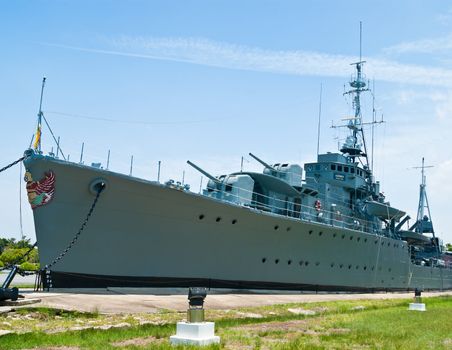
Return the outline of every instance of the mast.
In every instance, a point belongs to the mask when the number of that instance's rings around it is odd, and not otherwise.
[[[322,90],[323,84],[321,83],[320,87],[319,106],[318,121],[317,140],[317,158],[319,155],[320,137],[321,118],[322,108]]]
[[[415,230],[420,233],[429,232],[433,234],[433,237],[435,237],[431,216],[426,190],[426,182],[425,169],[434,167],[432,166],[425,166],[424,156],[422,159],[422,165],[419,167],[413,167],[416,169],[421,169],[421,179],[419,200]],[[427,210],[428,216],[425,215],[425,209]]]
[[[365,157],[366,166],[369,166],[368,162],[366,146],[363,127],[361,105],[361,94],[366,91],[369,91],[362,72],[363,65],[366,61],[362,61],[362,22],[360,22],[360,54],[359,61],[351,64],[355,66],[356,70],[356,75],[349,83],[351,89],[343,94],[352,95],[353,97],[353,102],[354,116],[349,121],[347,126],[350,131],[350,135],[347,137],[345,142],[340,150],[341,152],[349,155],[354,163],[356,157]]]

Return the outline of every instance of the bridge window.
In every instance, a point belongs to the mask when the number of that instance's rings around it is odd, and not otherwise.
[[[335,171],[336,169],[336,165],[334,164],[331,165],[331,170]]]
[[[337,168],[338,171],[342,171],[342,166],[340,165],[338,165]]]
[[[344,168],[344,172],[348,173],[349,171],[349,169],[346,165]]]
[[[355,173],[355,169],[354,168],[350,168],[350,171],[353,175]]]

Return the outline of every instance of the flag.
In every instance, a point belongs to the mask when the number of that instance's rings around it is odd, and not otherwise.
[[[38,125],[37,130],[35,136],[34,149],[37,150],[40,145],[41,137],[41,125]]]

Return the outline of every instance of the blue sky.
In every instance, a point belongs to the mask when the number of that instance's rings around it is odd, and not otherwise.
[[[152,1],[35,1],[3,2],[0,6],[0,70],[1,74],[2,166],[19,157],[28,145],[35,126],[42,75],[47,77],[43,110],[57,136],[61,136],[62,150],[74,160],[79,159],[81,143],[85,142],[85,163],[106,162],[107,150],[111,150],[110,169],[128,174],[130,155],[134,156],[134,175],[149,179],[156,179],[158,160],[162,161],[162,179],[182,179],[182,172],[195,191],[199,188],[200,175],[184,163],[189,159],[214,174],[237,171],[242,156],[252,152],[269,162],[288,161],[302,163],[315,160],[320,83],[323,89],[321,151],[334,151],[345,135],[328,126],[351,114],[351,104],[342,94],[359,52],[359,21],[363,21],[363,55],[367,77],[375,82],[376,107],[386,122],[375,131],[375,172],[389,201],[415,216],[420,175],[410,167],[420,164],[422,156],[434,167],[428,170],[428,191],[436,232],[452,243],[449,217],[452,188],[452,147],[452,6],[443,1]],[[19,171],[17,167],[0,175],[5,200],[1,201],[1,234],[19,238]],[[31,210],[22,192],[24,234],[34,239]],[[363,101],[365,121],[371,118],[371,98]],[[44,130],[44,149],[49,151],[53,144],[49,133]],[[261,171],[261,167],[248,157],[245,169]]]

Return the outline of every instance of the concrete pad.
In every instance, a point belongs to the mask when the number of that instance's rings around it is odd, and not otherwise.
[[[123,289],[120,294],[118,289],[111,289],[69,290],[57,290],[50,292],[21,291],[27,298],[41,298],[41,303],[36,305],[89,312],[96,311],[103,313],[152,313],[160,309],[166,309],[185,312],[188,306],[188,289],[158,289],[160,294],[149,294],[145,292],[155,292],[152,290],[135,288],[131,290]],[[294,293],[283,293],[269,292],[264,294],[261,290],[259,294],[247,292],[228,294],[221,290],[209,291],[205,303],[205,309],[235,309],[243,307],[255,307],[279,304],[353,300],[409,299],[413,297],[413,292],[406,293],[344,294],[324,293],[320,294]],[[446,292],[423,292],[424,297],[448,295],[452,295],[452,291]],[[126,291],[133,292],[125,295]],[[180,294],[171,294],[175,292]]]
[[[12,308],[10,307],[4,306],[0,306],[0,314],[3,314],[8,313],[12,311]]]
[[[41,302],[41,299],[35,298],[29,298],[25,299],[19,299],[14,301],[10,300],[0,301],[0,306],[22,306],[26,305],[35,304]]]

